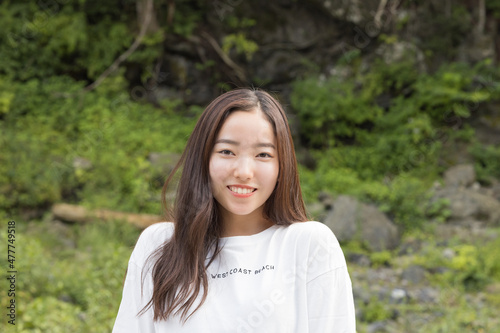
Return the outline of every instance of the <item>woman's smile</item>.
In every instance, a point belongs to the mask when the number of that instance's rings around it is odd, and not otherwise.
[[[237,185],[229,185],[231,186],[227,186],[227,187],[235,197],[245,198],[251,196],[257,189],[252,187]]]

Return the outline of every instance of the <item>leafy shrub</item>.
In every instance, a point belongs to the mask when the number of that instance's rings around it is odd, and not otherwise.
[[[370,254],[370,259],[374,267],[389,266],[390,266],[391,260],[393,258],[393,254],[389,251],[380,251],[378,252],[374,252]]]
[[[472,145],[470,149],[471,154],[475,157],[475,168],[477,175],[478,180],[484,183],[488,184],[492,182],[493,178],[500,179],[500,145],[493,145],[483,146],[477,143]]]
[[[376,298],[374,297],[367,302],[362,309],[363,316],[362,320],[369,323],[379,321],[383,321],[388,319],[392,316],[391,312],[386,305]]]
[[[90,206],[157,213],[160,207],[158,196],[162,182],[156,181],[158,174],[146,159],[151,152],[163,152],[180,153],[192,129],[198,111],[189,116],[173,111],[175,103],[165,103],[163,110],[131,101],[125,94],[116,92],[116,85],[122,85],[122,81],[112,78],[104,83],[97,91],[83,95],[76,94],[74,98],[63,98],[54,96],[55,92],[77,93],[82,85],[68,78],[55,77],[44,82],[34,79],[24,83],[10,84],[5,76],[0,84],[9,93],[14,95],[9,110],[0,121],[0,140],[3,152],[0,156],[0,208],[43,206],[57,201],[82,202]]]
[[[16,300],[21,305],[18,309],[16,326],[20,332],[109,332],[114,322],[120,301],[122,288],[128,259],[139,233],[136,228],[126,223],[118,222],[97,222],[86,225],[62,226],[54,225],[50,222],[34,222],[18,225],[17,240],[21,251],[18,256],[17,265],[18,274]],[[2,296],[0,303],[3,307],[10,300]],[[0,285],[5,291],[7,280],[1,279]],[[5,238],[4,228],[0,232],[2,244]],[[4,329],[5,321],[1,321],[0,330]]]
[[[381,61],[375,61],[369,72],[342,79],[335,77],[324,79],[311,78],[295,82],[291,100],[299,119],[300,137],[303,144],[310,148],[316,166],[313,170],[301,169],[307,200],[312,201],[316,192],[326,191],[336,194],[350,194],[367,201],[374,201],[398,223],[406,229],[422,226],[429,218],[445,219],[448,213],[446,203],[428,207],[429,189],[440,173],[439,157],[442,153],[442,144],[448,140],[463,140],[470,141],[474,134],[472,129],[464,124],[463,119],[469,116],[480,104],[498,97],[500,90],[483,77],[496,75],[487,61],[472,67],[457,63],[446,65],[433,74],[418,74],[410,61],[387,65]],[[488,151],[476,149],[476,155],[484,157],[481,165],[489,165],[484,174],[494,174],[500,167],[496,167],[497,151],[489,147]]]
[[[455,240],[448,246],[454,253],[451,259],[443,257],[443,248],[433,245],[428,244],[419,255],[413,258],[413,262],[426,268],[431,271],[438,269],[443,273],[433,275],[434,282],[443,286],[452,286],[461,290],[474,291],[480,290],[487,284],[500,280],[500,265],[498,262],[497,253],[500,243],[498,239],[479,244],[463,244]]]

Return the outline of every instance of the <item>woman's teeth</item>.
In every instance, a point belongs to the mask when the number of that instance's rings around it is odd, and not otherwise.
[[[230,189],[233,192],[240,194],[248,194],[254,191],[254,189],[231,186]]]

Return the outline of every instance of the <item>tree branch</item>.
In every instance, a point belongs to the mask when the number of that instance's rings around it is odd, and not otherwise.
[[[152,18],[153,0],[146,0],[146,6],[145,11],[144,20],[141,26],[140,31],[138,35],[131,46],[122,54],[91,84],[84,88],[84,91],[89,92],[96,88],[112,73],[118,68],[120,64],[124,61],[138,48],[146,34],[147,30]]]
[[[213,37],[207,33],[203,31],[202,30],[201,34],[209,43],[223,61],[226,65],[227,65],[232,69],[233,69],[236,75],[241,81],[242,82],[246,82],[246,76],[245,78],[244,70],[239,66],[228,56],[226,54],[221,48]]]
[[[478,7],[478,15],[477,32],[479,36],[483,35],[485,28],[485,21],[486,13],[485,0],[479,0]]]
[[[387,2],[387,0],[381,0],[378,7],[377,11],[374,18],[374,21],[377,28],[381,28],[381,17],[386,6]]]

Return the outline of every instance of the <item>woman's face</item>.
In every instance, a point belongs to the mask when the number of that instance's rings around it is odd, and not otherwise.
[[[249,112],[237,111],[230,114],[224,123],[216,139],[215,145],[211,154],[209,169],[213,194],[215,198],[221,207],[224,220],[229,221],[237,216],[251,216],[261,220],[263,216],[263,206],[274,190],[277,180],[279,169],[276,140],[272,126],[259,109]]]

